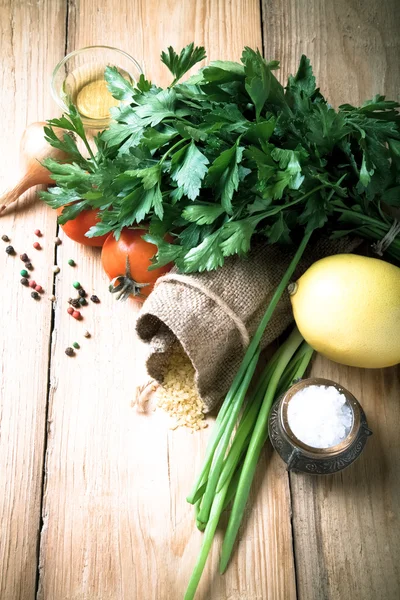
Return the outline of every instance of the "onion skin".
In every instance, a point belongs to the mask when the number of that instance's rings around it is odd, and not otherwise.
[[[57,161],[66,162],[69,156],[64,152],[51,146],[45,139],[44,128],[47,124],[44,122],[36,122],[29,125],[26,129],[21,139],[20,148],[20,177],[17,183],[3,194],[0,199],[0,214],[30,188],[37,185],[49,185],[54,183],[49,171],[40,163],[47,158],[51,158]],[[66,132],[62,129],[58,128],[53,128],[57,136],[61,139]]]

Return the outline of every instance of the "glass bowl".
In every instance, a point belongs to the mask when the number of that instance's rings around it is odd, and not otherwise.
[[[51,92],[54,99],[63,112],[68,111],[68,107],[71,103],[76,106],[80,114],[85,127],[93,129],[103,129],[107,127],[111,119],[109,109],[119,104],[107,90],[104,78],[104,73],[107,66],[115,66],[126,79],[134,85],[143,72],[139,63],[132,57],[124,51],[109,46],[90,46],[72,52],[63,58],[54,69],[51,80]]]

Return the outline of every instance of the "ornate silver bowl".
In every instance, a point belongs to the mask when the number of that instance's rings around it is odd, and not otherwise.
[[[372,433],[368,427],[365,414],[360,404],[349,391],[333,381],[321,378],[310,378],[299,381],[295,384],[282,396],[276,401],[271,410],[268,425],[269,435],[272,445],[287,465],[287,469],[306,473],[323,474],[332,474],[345,468],[355,461],[361,453],[366,443],[368,437]],[[314,448],[304,443],[295,436],[288,423],[288,406],[292,397],[299,391],[310,385],[335,386],[346,398],[348,405],[352,409],[353,419],[352,426],[347,437],[339,444],[325,448]]]

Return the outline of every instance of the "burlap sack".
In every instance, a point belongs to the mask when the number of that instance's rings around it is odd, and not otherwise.
[[[221,400],[228,390],[243,357],[248,340],[254,333],[276,288],[294,254],[274,246],[261,244],[244,259],[235,257],[228,259],[223,267],[215,271],[181,276],[176,270],[159,280],[158,284],[144,304],[138,318],[136,327],[139,338],[151,345],[146,362],[148,374],[162,384],[165,365],[172,346],[177,338],[194,365],[196,385],[207,411],[212,410]],[[294,280],[302,274],[313,262],[327,255],[352,251],[359,243],[346,238],[335,241],[320,239],[307,249],[295,272]],[[283,333],[293,320],[289,294],[285,292],[275,311],[262,339],[263,348]]]

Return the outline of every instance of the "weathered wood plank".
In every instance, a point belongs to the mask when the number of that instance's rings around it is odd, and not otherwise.
[[[399,496],[400,490],[400,470],[398,458],[400,450],[398,431],[400,420],[399,392],[400,384],[400,368],[395,368],[377,371],[345,368],[318,357],[313,369],[313,374],[339,381],[359,399],[366,412],[369,424],[374,434],[368,441],[365,451],[358,461],[341,473],[331,476],[320,477],[316,476],[291,475],[293,518],[298,593],[300,600],[340,600],[344,598],[363,600],[368,597],[378,600],[397,600],[400,588]]]
[[[141,415],[129,407],[143,351],[134,337],[135,310],[132,304],[119,305],[106,293],[106,277],[102,274],[98,253],[77,246],[65,239],[57,254],[62,270],[57,287],[58,302],[53,343],[46,488],[40,570],[39,599],[56,598],[103,600],[167,600],[182,598],[201,543],[202,535],[194,527],[192,510],[185,500],[203,458],[208,431],[192,435],[186,431],[168,431],[168,422],[160,412]],[[123,48],[144,63],[149,77],[164,84],[168,81],[166,69],[159,62],[160,51],[170,44],[179,47],[191,41],[206,45],[209,58],[239,59],[243,45],[261,46],[259,3],[254,0],[236,2],[203,0],[188,2],[121,2],[90,0],[70,4],[68,50],[96,43],[108,44]],[[225,577],[218,576],[219,542],[215,544],[198,595],[202,600],[265,600],[295,600],[295,588],[290,521],[288,479],[281,463],[267,451],[260,465],[255,486],[251,516],[241,534],[241,542]],[[84,321],[78,324],[66,315],[66,303],[73,279],[79,279],[89,292],[95,289],[101,298],[102,304],[83,309]],[[74,360],[65,357],[64,348],[75,339],[82,345]],[[78,266],[73,271],[65,265],[68,256],[74,256]],[[93,332],[92,340],[82,340],[82,332],[86,328]]]
[[[399,90],[400,76],[398,63],[400,19],[400,4],[395,0],[340,0],[333,2],[322,0],[292,0],[285,2],[278,0],[263,0],[262,5],[265,56],[269,59],[275,58],[281,61],[280,78],[286,82],[288,74],[296,72],[301,55],[305,54],[309,57],[322,92],[334,107],[346,102],[360,103],[376,94],[386,93],[387,97],[396,98]]]
[[[398,429],[400,421],[399,407],[400,371],[395,369],[371,371],[341,367],[319,357],[314,366],[312,374],[337,380],[353,392],[365,409],[374,435],[368,442],[364,455],[353,465],[341,474],[324,477],[291,475],[293,518],[298,595],[300,600],[341,600],[346,597],[361,600],[368,597],[378,600],[397,600],[400,588],[399,495],[400,491],[399,442]],[[397,99],[400,87],[400,69],[398,58],[400,47],[400,4],[394,0],[345,1],[331,2],[298,0],[285,3],[275,0],[265,0],[263,6],[265,51],[267,58],[276,58],[282,61],[282,80],[295,71],[301,54],[309,55],[321,91],[335,107],[344,102],[360,103],[378,93]]]
[[[35,267],[32,275],[50,294],[52,289],[53,240],[56,230],[54,213],[44,206],[32,205],[36,194],[30,192],[19,204],[0,217],[0,235],[7,234],[16,250],[17,256],[7,256],[4,250],[7,244],[0,240],[0,271],[2,279],[0,321],[0,520],[0,599],[5,600],[34,600],[36,593],[36,585],[42,478],[46,424],[46,408],[48,381],[49,340],[51,325],[51,304],[46,296],[36,303],[30,296],[31,289],[21,286],[19,272],[23,265],[19,258],[19,253],[28,252]],[[64,51],[65,37],[65,0],[58,0],[26,3],[6,0],[0,3],[0,105],[2,110],[1,159],[1,189],[10,186],[17,175],[19,141],[26,124],[51,116],[55,108],[50,96],[49,85],[52,68]],[[38,227],[43,231],[43,251],[32,250],[32,244],[37,239],[32,232]]]

